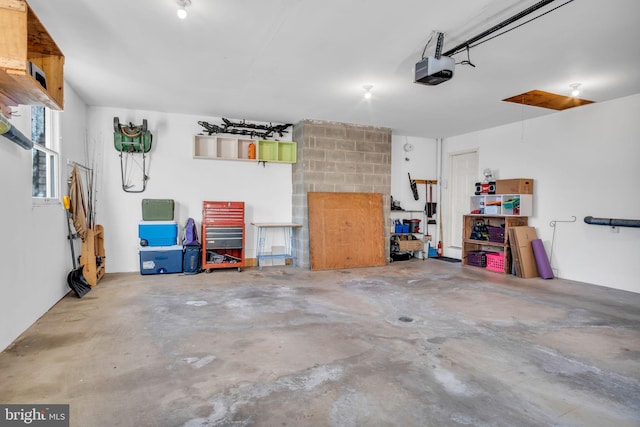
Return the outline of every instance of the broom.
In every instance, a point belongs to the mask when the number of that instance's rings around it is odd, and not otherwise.
[[[63,204],[67,214],[68,237],[70,244],[71,253],[72,257],[73,269],[67,276],[67,283],[71,290],[75,293],[78,298],[81,298],[91,290],[91,287],[86,280],[83,274],[83,266],[77,267],[73,240],[74,238],[71,228],[70,221],[71,223],[70,200],[69,196],[64,196],[63,200]]]

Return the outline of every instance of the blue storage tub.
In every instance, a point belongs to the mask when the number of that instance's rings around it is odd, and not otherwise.
[[[138,236],[140,239],[141,246],[167,246],[176,245],[177,241],[178,231],[177,223],[174,221],[144,221],[139,223],[138,232]]]
[[[396,224],[395,227],[395,233],[408,233],[409,231],[409,225],[401,224]]]
[[[183,271],[183,249],[182,245],[173,245],[171,246],[140,247],[139,251],[140,261],[140,273],[144,275],[153,274],[180,273]]]

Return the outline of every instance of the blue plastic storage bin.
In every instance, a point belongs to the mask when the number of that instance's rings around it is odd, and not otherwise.
[[[409,231],[409,225],[400,224],[396,224],[395,227],[395,233],[408,233]]]
[[[140,273],[144,275],[151,274],[179,273],[183,271],[183,249],[182,245],[173,245],[171,246],[142,247],[139,249],[140,263]]]
[[[167,246],[176,245],[177,241],[178,231],[177,223],[174,221],[145,221],[139,223],[138,234],[142,246]]]

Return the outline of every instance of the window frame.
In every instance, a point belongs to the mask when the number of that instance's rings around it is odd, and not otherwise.
[[[60,152],[60,117],[59,113],[44,106],[45,134],[45,145],[35,142],[32,151],[32,159],[31,163],[33,168],[34,150],[44,154],[47,160],[47,172],[46,191],[47,195],[43,197],[37,196],[33,196],[33,182],[31,186],[31,190],[32,206],[39,206],[57,204],[61,204],[62,197],[61,190],[61,171]],[[31,129],[32,111],[30,105],[25,108],[28,117],[29,129]],[[53,164],[53,171],[50,171],[51,163]]]

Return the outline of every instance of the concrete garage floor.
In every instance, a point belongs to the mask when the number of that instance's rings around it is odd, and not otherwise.
[[[520,279],[434,260],[412,260],[383,267],[320,272],[278,267],[215,271],[211,274],[144,276],[137,274],[110,274],[81,301],[69,294],[0,355],[0,403],[70,403],[72,426],[597,426],[640,426],[640,295],[563,280]]]

